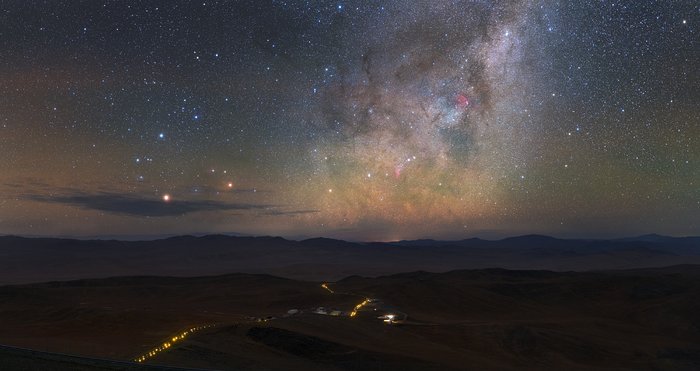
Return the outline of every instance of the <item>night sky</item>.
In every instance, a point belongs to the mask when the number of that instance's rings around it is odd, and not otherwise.
[[[447,239],[475,236],[494,237],[530,233],[570,237],[605,237],[643,234],[700,235],[700,4],[694,0],[566,1],[410,0],[400,1],[4,1],[0,4],[0,234],[82,236],[130,236],[230,232],[293,237],[326,236],[357,240],[389,240],[428,237]]]

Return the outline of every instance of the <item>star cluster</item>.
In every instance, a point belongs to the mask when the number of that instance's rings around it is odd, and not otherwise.
[[[537,233],[571,236],[614,236],[654,232],[679,235],[700,233],[700,34],[700,6],[694,1],[563,2],[518,0],[356,1],[250,1],[7,1],[0,4],[0,146],[5,159],[0,165],[0,233],[35,235],[129,235],[233,232],[290,236],[329,236],[354,239],[452,238]]]

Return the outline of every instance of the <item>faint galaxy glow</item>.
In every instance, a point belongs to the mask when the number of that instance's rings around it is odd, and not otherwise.
[[[356,239],[447,238],[542,233],[566,236],[618,236],[653,232],[680,235],[700,233],[700,40],[697,29],[700,7],[696,1],[649,2],[545,1],[281,1],[57,1],[44,3],[13,1],[0,3],[0,148],[5,157],[0,164],[0,233],[38,235],[117,235],[234,232],[291,236],[327,236]],[[127,199],[129,208],[115,206]]]

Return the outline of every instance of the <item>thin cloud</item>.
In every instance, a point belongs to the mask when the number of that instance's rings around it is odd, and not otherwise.
[[[248,210],[269,209],[272,205],[240,203],[231,203],[209,200],[173,200],[166,202],[159,199],[138,197],[130,194],[114,193],[106,192],[93,194],[80,192],[69,193],[71,194],[49,195],[32,194],[23,196],[24,199],[40,202],[70,205],[90,210],[97,210],[110,213],[137,216],[165,217],[182,215],[190,213],[207,211]]]
[[[276,216],[294,216],[299,215],[317,213],[321,211],[319,210],[313,210],[308,210],[272,210],[265,213],[264,212],[265,215]]]

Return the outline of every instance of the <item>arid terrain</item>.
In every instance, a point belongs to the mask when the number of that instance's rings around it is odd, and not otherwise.
[[[77,368],[76,361],[42,353],[31,357],[14,350],[0,349],[0,361],[19,369],[89,370],[148,369],[148,364],[189,368],[239,370],[336,370],[567,369],[692,370],[700,367],[700,266],[684,265],[667,268],[587,272],[520,271],[499,269],[460,270],[443,273],[416,272],[369,278],[353,276],[321,286],[322,282],[299,281],[264,275],[238,274],[197,278],[137,277],[81,280],[0,287],[0,343],[34,350],[129,362],[146,354],[142,364],[123,364],[84,360]],[[389,323],[377,317],[389,314],[397,315],[397,321]]]
[[[208,235],[199,237],[185,236],[149,241],[82,240],[43,238],[0,237],[0,285],[123,276],[173,276],[184,277],[220,275],[232,273],[270,274],[275,276],[308,281],[335,281],[352,275],[375,276],[415,271],[445,272],[460,269],[502,268],[520,270],[584,271],[660,267],[682,264],[700,264],[700,237],[677,238],[653,235],[624,239],[603,240],[589,239],[559,239],[545,236],[531,235],[496,240],[470,239],[455,241],[420,240],[383,243],[358,243],[322,238],[297,241],[274,237],[238,237],[222,235]]]
[[[505,370],[700,371],[700,0],[27,0],[0,1],[0,371],[500,371]]]

